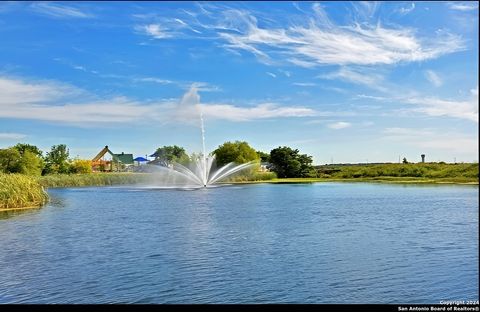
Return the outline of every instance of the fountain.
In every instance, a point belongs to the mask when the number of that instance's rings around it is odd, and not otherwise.
[[[207,155],[205,144],[205,131],[203,114],[199,105],[199,98],[195,84],[183,98],[181,102],[184,110],[179,112],[184,116],[185,108],[192,109],[192,104],[189,108],[182,104],[194,103],[193,107],[199,110],[199,114],[202,144],[202,154],[193,157],[187,166],[176,162],[172,162],[166,166],[154,165],[156,176],[155,185],[162,187],[171,187],[204,188],[209,187],[216,183],[226,179],[239,172],[253,167],[256,162],[250,162],[242,164],[229,163],[219,168],[214,170],[215,160],[215,155]]]

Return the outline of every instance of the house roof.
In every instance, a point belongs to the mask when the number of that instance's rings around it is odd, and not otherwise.
[[[133,164],[133,154],[124,154],[126,153],[116,154],[112,153],[108,147],[109,146],[105,146],[92,160],[93,162],[97,161],[107,153],[108,153],[112,156],[112,160],[120,162],[124,164]]]
[[[112,158],[117,161],[121,162],[124,164],[133,164],[133,154],[128,154],[122,153],[120,154],[113,154]]]

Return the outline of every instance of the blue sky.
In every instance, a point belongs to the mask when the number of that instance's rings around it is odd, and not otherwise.
[[[106,144],[115,152],[128,152],[138,156],[152,153],[158,146],[178,144],[190,152],[199,152],[201,148],[198,113],[202,111],[205,121],[207,150],[211,151],[225,141],[246,140],[256,149],[267,152],[278,146],[290,146],[313,156],[315,164],[347,162],[398,162],[399,157],[418,162],[421,154],[426,154],[427,161],[466,162],[478,161],[478,2],[34,2],[1,2],[0,7],[0,148],[26,141],[48,151],[53,144],[67,144],[73,157],[92,158]]]

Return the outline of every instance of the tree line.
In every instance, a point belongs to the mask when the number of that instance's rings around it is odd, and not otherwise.
[[[91,164],[89,160],[73,159],[69,159],[69,150],[65,144],[53,145],[50,151],[45,154],[36,146],[28,144],[20,143],[10,148],[0,149],[0,172],[7,173],[19,173],[29,175],[65,174],[74,173],[88,173],[92,172]]]
[[[313,163],[312,156],[305,154],[301,154],[299,150],[285,146],[281,146],[273,149],[268,153],[256,150],[244,141],[236,141],[232,142],[228,141],[219,146],[209,155],[215,155],[217,168],[232,162],[239,164],[250,162],[264,163],[267,168],[275,173],[280,178],[305,177],[316,177],[316,172],[312,164]],[[157,161],[166,165],[175,162],[184,164],[202,155],[194,154],[189,157],[184,148],[175,145],[173,146],[165,146],[158,148],[154,154],[157,159]]]
[[[53,145],[50,150],[44,154],[38,147],[28,144],[20,143],[10,148],[0,149],[0,172],[9,173],[20,173],[30,175],[37,175],[83,173],[92,173],[91,160],[70,159],[69,150],[65,144]],[[262,164],[275,173],[280,178],[303,177],[314,177],[316,173],[312,165],[312,156],[301,154],[299,150],[284,146],[279,146],[268,153],[256,150],[244,141],[228,141],[219,146],[210,155],[215,155],[217,168],[232,162],[239,164],[253,161]],[[156,159],[152,162],[160,165],[167,166],[174,162],[185,164],[203,155],[194,153],[189,156],[183,147],[175,145],[159,147],[153,155]]]

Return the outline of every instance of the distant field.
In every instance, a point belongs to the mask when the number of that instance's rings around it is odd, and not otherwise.
[[[419,163],[417,164],[393,164],[349,165],[329,165],[317,167],[317,177],[303,178],[296,178],[270,179],[267,181],[235,181],[238,183],[255,183],[259,182],[280,183],[299,183],[344,181],[357,182],[377,182],[400,183],[455,183],[478,184],[479,167],[477,163],[471,164],[454,164],[432,163]]]
[[[479,170],[478,163],[462,164],[426,163],[418,163],[414,164],[376,164],[368,165],[334,166],[322,166],[318,168],[318,177],[323,178],[340,178],[344,179],[375,178],[395,178],[402,177],[423,178],[437,180],[447,179],[448,180],[461,182],[466,181],[478,181]]]

